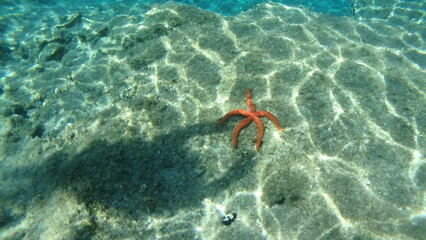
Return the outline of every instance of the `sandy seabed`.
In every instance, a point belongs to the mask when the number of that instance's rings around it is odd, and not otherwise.
[[[38,9],[43,15],[23,11],[12,4],[7,6],[18,14],[3,15],[1,48],[0,117],[0,239],[393,239],[422,239],[426,234],[425,192],[426,188],[426,53],[425,4],[390,2],[372,9],[365,0],[357,5],[355,17],[339,17],[311,12],[307,9],[268,2],[233,17],[226,17],[191,6],[170,2],[163,5],[126,7],[119,5],[107,10],[106,6],[73,12]],[[244,118],[234,117],[224,125],[216,124],[225,113],[234,109],[247,109],[244,95],[249,87],[257,110],[271,111],[286,129],[281,133],[270,120],[263,118],[265,133],[260,151],[255,151],[257,129],[254,123],[241,132],[237,149],[232,148],[233,129]],[[236,218],[224,223],[226,216]]]

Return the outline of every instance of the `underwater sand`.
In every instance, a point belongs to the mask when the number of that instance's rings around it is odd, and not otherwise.
[[[423,239],[426,234],[426,92],[425,2],[400,3],[396,1],[355,1],[355,15],[345,17],[316,13],[306,8],[287,6],[272,2],[261,4],[246,12],[233,16],[223,16],[191,6],[170,2],[164,5],[102,6],[70,12],[63,8],[20,8],[9,1],[5,6],[16,14],[4,14],[1,21],[0,92],[0,239],[351,239]],[[237,149],[232,147],[233,130],[244,117],[234,117],[223,125],[217,125],[222,116],[233,109],[247,109],[245,95],[247,87],[251,89],[253,101],[257,109],[272,112],[284,127],[283,133],[268,118],[262,118],[265,131],[260,151],[256,153],[257,126],[253,123],[240,133]],[[233,215],[237,218],[225,225],[222,218]]]

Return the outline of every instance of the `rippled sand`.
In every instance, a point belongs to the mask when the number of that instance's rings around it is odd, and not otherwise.
[[[32,18],[31,13],[4,16],[1,63],[0,108],[0,239],[422,239],[426,234],[425,194],[426,186],[426,94],[425,13],[421,4],[379,6],[371,8],[358,2],[355,17],[339,17],[315,13],[305,9],[268,2],[234,17],[226,17],[194,7],[170,2],[147,9],[133,7],[125,14],[112,17],[101,8],[66,14],[46,8],[34,12],[34,19],[44,13],[42,20],[22,22]],[[271,121],[264,120],[265,133],[260,151],[255,151],[257,130],[254,123],[241,132],[237,149],[232,148],[232,131],[242,118],[235,117],[222,126],[216,124],[226,112],[245,107],[246,88],[251,88],[256,109],[273,112],[285,129],[280,132]],[[226,226],[222,219],[226,216],[237,217]],[[114,9],[125,13],[123,5]]]

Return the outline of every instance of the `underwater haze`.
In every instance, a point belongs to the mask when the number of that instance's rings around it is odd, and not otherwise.
[[[218,13],[222,15],[235,15],[248,10],[258,4],[269,2],[266,0],[178,0],[174,2],[183,4],[194,5],[200,8]],[[290,6],[296,6],[308,8],[316,12],[323,13],[327,13],[339,16],[347,16],[351,14],[355,3],[351,0],[314,0],[316,1],[308,0],[277,0],[276,3],[281,3]],[[130,6],[134,4],[143,4],[144,6],[148,6],[152,4],[163,4],[169,1],[167,0],[152,0],[148,1],[132,0],[102,0],[82,1],[80,0],[79,3],[85,6],[103,4],[121,4]],[[37,0],[41,3],[52,4],[57,4],[58,0]],[[61,3],[70,4],[75,4],[76,0],[62,0]]]
[[[106,1],[0,0],[0,240],[29,239],[158,239],[333,240],[359,239],[378,240],[423,240],[426,232],[426,1],[381,0],[351,0],[209,1],[205,0],[159,1]]]

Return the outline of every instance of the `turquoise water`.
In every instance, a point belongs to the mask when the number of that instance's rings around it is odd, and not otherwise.
[[[0,239],[310,239],[386,239],[421,240],[426,236],[426,134],[426,1],[282,1],[278,2],[232,1],[183,1],[179,2],[119,1],[6,1],[0,4]],[[236,114],[219,124],[229,111]]]
[[[224,15],[234,15],[250,9],[255,5],[267,2],[266,0],[177,0],[178,3],[194,5],[203,9],[215,12]],[[353,10],[353,2],[350,0],[318,0],[314,1],[308,0],[279,0],[274,2],[285,4],[291,6],[302,6],[310,9],[316,12],[322,13],[326,13],[339,16],[349,16]],[[93,1],[80,1],[82,5],[89,4],[105,4],[121,2],[128,5],[135,4],[142,1],[132,0],[117,1],[99,0]],[[154,3],[159,4],[163,4],[167,2],[167,0],[153,0],[149,1],[143,1],[145,5]],[[56,3],[56,1],[39,1],[43,3]],[[66,2],[70,0],[62,0]]]

